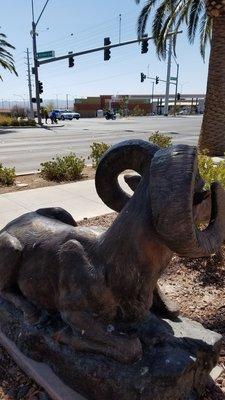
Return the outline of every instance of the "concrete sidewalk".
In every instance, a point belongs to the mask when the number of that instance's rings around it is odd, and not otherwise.
[[[4,227],[9,222],[15,218],[27,212],[34,211],[39,208],[59,206],[66,209],[67,211],[71,213],[75,220],[80,220],[86,217],[89,218],[112,212],[112,210],[107,207],[97,195],[95,188],[94,180],[86,180],[77,182],[53,186],[15,192],[8,193],[0,195],[0,228]]]

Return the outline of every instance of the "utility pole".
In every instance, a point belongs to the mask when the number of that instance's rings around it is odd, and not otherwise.
[[[166,88],[165,99],[164,112],[164,116],[168,116],[169,104],[170,83],[171,73],[171,68],[172,50],[172,34],[169,38],[169,42],[168,57],[167,71]]]
[[[177,99],[178,88],[179,74],[179,65],[180,64],[176,63],[177,67],[176,83],[175,91],[175,95],[174,108],[174,116],[176,115],[176,111]]]
[[[37,49],[37,45],[36,38],[37,34],[36,29],[42,15],[49,1],[50,0],[47,0],[36,22],[35,23],[34,16],[34,0],[31,0],[32,10],[32,29],[31,33],[33,42],[33,49],[34,69],[35,79],[36,97],[37,113],[38,121],[38,122],[41,126],[42,122],[40,110],[40,100],[39,85],[38,68]]]
[[[31,80],[30,67],[29,50],[27,47],[27,53],[26,51],[27,57],[27,61],[28,83],[29,96],[30,112],[30,118],[33,119],[34,117],[34,113],[32,99],[32,89]]]
[[[68,98],[68,94],[66,94],[66,107],[67,111],[69,107]]]

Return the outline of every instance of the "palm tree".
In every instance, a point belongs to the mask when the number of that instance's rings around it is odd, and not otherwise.
[[[0,33],[0,67],[2,67],[7,70],[13,73],[17,74],[14,64],[13,56],[12,55],[7,49],[15,49],[15,47],[6,41],[6,35],[2,33]],[[0,74],[0,79],[3,80],[1,75]]]
[[[205,109],[199,141],[199,149],[202,151],[207,149],[210,155],[224,155],[225,151],[225,0],[148,0],[139,15],[138,24],[138,35],[141,37],[145,30],[148,18],[150,14],[154,9],[153,25],[152,29],[158,55],[165,58],[166,41],[171,30],[177,32],[182,25],[186,25],[189,40],[192,44],[197,33],[199,33],[200,39],[200,52],[204,59],[206,46],[209,41],[211,48],[209,64],[207,90],[206,94]],[[174,35],[173,40],[174,52],[176,45],[176,35]],[[141,0],[135,0],[138,5]]]

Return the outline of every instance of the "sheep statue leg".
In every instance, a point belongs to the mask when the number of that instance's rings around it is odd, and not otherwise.
[[[39,312],[36,307],[26,300],[20,291],[17,285],[17,279],[20,262],[22,255],[22,247],[20,243],[17,239],[6,232],[3,232],[0,236],[0,251],[1,255],[0,264],[0,295],[6,300],[14,304],[16,308],[21,310],[23,312],[25,320],[30,323],[34,323],[38,322],[39,318]]]
[[[142,354],[142,349],[140,341],[137,337],[129,336],[115,332],[112,323],[115,317],[117,311],[117,307],[111,291],[106,286],[104,280],[100,274],[96,272],[86,256],[82,245],[75,240],[70,240],[61,248],[60,259],[61,265],[60,288],[60,310],[62,318],[72,329],[72,335],[65,330],[56,334],[58,340],[71,346],[77,350],[82,351],[104,354],[117,360],[123,363],[129,363],[138,359]]]

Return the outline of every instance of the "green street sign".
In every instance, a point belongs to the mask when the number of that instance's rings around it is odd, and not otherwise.
[[[37,53],[37,57],[38,59],[47,58],[55,57],[55,51],[47,51],[43,52],[39,52]]]
[[[170,80],[175,81],[178,79],[175,77],[170,77]]]

